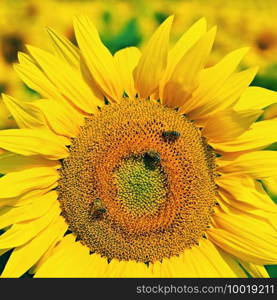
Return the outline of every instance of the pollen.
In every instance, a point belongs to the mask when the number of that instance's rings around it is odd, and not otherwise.
[[[131,260],[142,262],[152,262],[178,255],[198,243],[209,224],[216,198],[214,155],[201,135],[201,130],[177,111],[150,100],[132,100],[125,98],[121,103],[105,105],[100,112],[87,118],[78,135],[71,143],[69,156],[62,161],[58,191],[62,212],[70,228],[91,251],[99,254],[108,259]]]

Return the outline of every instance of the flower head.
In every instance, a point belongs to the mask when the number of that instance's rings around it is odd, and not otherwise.
[[[1,277],[20,276],[28,270],[38,277],[246,277],[241,265],[253,276],[268,276],[263,265],[276,263],[276,207],[258,181],[276,176],[276,169],[272,162],[276,160],[277,152],[262,150],[276,141],[276,118],[255,122],[263,113],[263,109],[276,101],[276,93],[258,87],[248,87],[257,71],[257,67],[236,72],[236,68],[248,49],[244,48],[233,51],[212,67],[205,67],[215,38],[216,28],[207,31],[205,19],[199,20],[180,38],[172,49],[168,49],[169,35],[173,17],[169,16],[158,28],[142,52],[133,47],[122,49],[113,56],[102,43],[95,27],[87,17],[77,17],[74,22],[79,49],[50,28],[48,32],[55,50],[55,55],[28,45],[30,55],[19,53],[19,63],[15,68],[22,80],[41,95],[43,99],[30,102],[19,101],[3,94],[3,99],[19,128],[0,131],[1,164],[0,173],[6,174],[0,179],[0,226],[5,231],[0,237],[0,248],[2,253],[13,250]]]

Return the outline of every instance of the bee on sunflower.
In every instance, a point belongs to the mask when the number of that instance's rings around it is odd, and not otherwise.
[[[173,15],[166,19],[155,32],[141,53],[136,47],[125,48],[112,55],[102,43],[97,31],[88,17],[75,17],[74,25],[78,48],[50,28],[48,32],[55,50],[54,54],[31,46],[27,47],[30,54],[19,53],[19,63],[14,67],[23,81],[43,97],[39,101],[24,102],[3,94],[3,100],[19,128],[0,131],[0,173],[5,174],[0,180],[0,228],[4,229],[0,237],[0,255],[10,250],[10,255],[1,277],[18,277],[27,272],[37,277],[247,277],[247,273],[254,277],[268,277],[264,265],[277,263],[276,206],[265,192],[260,181],[276,176],[276,153],[265,148],[276,141],[276,118],[260,120],[264,108],[276,102],[276,93],[262,88],[249,86],[257,71],[256,67],[237,72],[236,68],[246,53],[248,48],[237,49],[209,68],[206,64],[215,38],[216,28],[207,31],[205,19],[200,19],[168,50],[169,38]]]

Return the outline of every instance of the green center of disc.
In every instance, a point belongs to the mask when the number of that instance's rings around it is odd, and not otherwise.
[[[117,200],[121,202],[124,208],[136,216],[143,216],[156,213],[161,205],[166,200],[167,192],[167,181],[165,173],[163,171],[161,166],[157,166],[154,168],[149,168],[149,167],[141,155],[137,157],[131,157],[124,159],[114,173],[114,177],[117,185]]]

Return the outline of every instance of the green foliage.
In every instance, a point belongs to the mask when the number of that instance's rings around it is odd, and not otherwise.
[[[29,87],[24,83],[22,81],[23,87],[23,88],[26,94],[28,94],[31,98],[35,99],[36,98],[40,98],[39,92],[38,94],[35,90],[34,90]]]
[[[251,85],[254,86],[258,86],[276,91],[277,91],[277,63],[273,64],[271,64],[265,71],[263,74],[258,74],[253,81]]]
[[[277,265],[268,265],[267,267],[266,265],[267,273],[268,271],[270,277],[273,278],[277,278]]]
[[[127,22],[116,35],[112,35],[111,33],[107,32],[101,36],[103,43],[108,47],[112,54],[113,54],[117,51],[126,47],[134,46],[138,46],[140,43],[142,39],[138,26],[137,21],[134,17],[128,21]],[[107,26],[108,26],[111,21],[109,16],[107,14],[103,17],[105,21]]]
[[[169,17],[169,14],[167,14],[164,12],[157,12],[159,11],[155,12],[154,17],[158,24],[164,23],[163,22],[167,19],[165,18]]]

